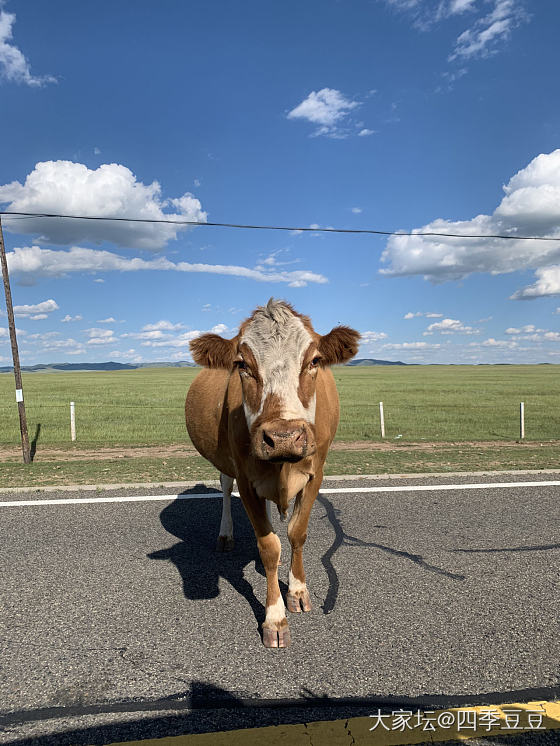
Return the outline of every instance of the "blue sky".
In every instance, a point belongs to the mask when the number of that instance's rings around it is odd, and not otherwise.
[[[2,96],[0,206],[4,210],[296,226],[559,237],[557,241],[431,238],[284,232],[46,219],[3,219],[22,364],[114,360],[124,362],[190,359],[188,341],[207,329],[233,337],[239,322],[271,296],[290,300],[323,334],[338,323],[350,324],[364,334],[360,356],[417,363],[560,362],[560,98],[558,91],[560,6],[556,0],[325,0],[304,2],[143,1],[0,0],[0,91]],[[11,363],[6,316],[0,315],[0,365]]]

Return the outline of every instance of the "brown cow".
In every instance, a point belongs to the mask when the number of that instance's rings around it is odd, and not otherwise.
[[[190,343],[194,361],[205,367],[191,384],[185,404],[187,429],[196,449],[221,472],[221,482],[224,493],[224,510],[218,543],[221,549],[232,549],[233,536],[229,501],[234,477],[246,511],[254,529],[267,580],[266,616],[263,626],[263,642],[266,647],[287,647],[291,640],[278,580],[281,544],[271,525],[267,501],[275,502],[282,519],[286,518],[289,501],[296,498],[288,527],[288,535],[292,550],[287,605],[290,612],[311,611],[311,605],[305,579],[302,556],[310,513],[323,479],[323,466],[338,425],[339,403],[335,382],[329,366],[349,360],[356,354],[359,334],[349,327],[339,326],[323,336],[315,332],[308,317],[300,315],[287,303],[270,299],[266,307],[259,307],[241,326],[237,336],[228,340],[214,334],[205,334]]]

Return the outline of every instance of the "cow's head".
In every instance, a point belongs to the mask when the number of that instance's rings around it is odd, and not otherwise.
[[[265,307],[258,307],[250,318],[241,325],[238,336],[229,341],[215,334],[206,334],[192,341],[190,345],[195,362],[206,367],[233,369],[233,374],[240,376],[243,394],[243,405],[254,456],[262,460],[279,462],[297,461],[315,452],[316,379],[319,368],[345,362],[356,354],[359,337],[358,331],[340,325],[322,337],[314,331],[309,318],[300,315],[287,303],[271,299]]]

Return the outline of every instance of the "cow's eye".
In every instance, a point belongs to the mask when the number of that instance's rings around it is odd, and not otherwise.
[[[247,371],[248,369],[246,362],[243,360],[238,360],[234,362],[239,371]]]
[[[319,357],[314,357],[311,362],[310,365],[311,368],[316,368],[320,363],[321,358]]]

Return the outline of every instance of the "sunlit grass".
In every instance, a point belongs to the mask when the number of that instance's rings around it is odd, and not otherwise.
[[[560,439],[560,370],[556,366],[392,366],[388,367],[337,367],[334,372],[341,399],[341,417],[337,440],[380,440],[379,401],[384,402],[387,441],[420,441],[513,440],[519,437],[519,402],[525,401],[527,441]],[[69,402],[76,402],[77,436],[79,445],[162,445],[188,442],[184,421],[184,403],[187,390],[198,370],[189,368],[155,368],[130,371],[63,373],[26,373],[23,380],[30,439],[34,438],[40,426],[38,443],[43,446],[70,445]],[[0,374],[0,444],[19,444],[19,424],[14,392],[14,380],[12,374]]]

